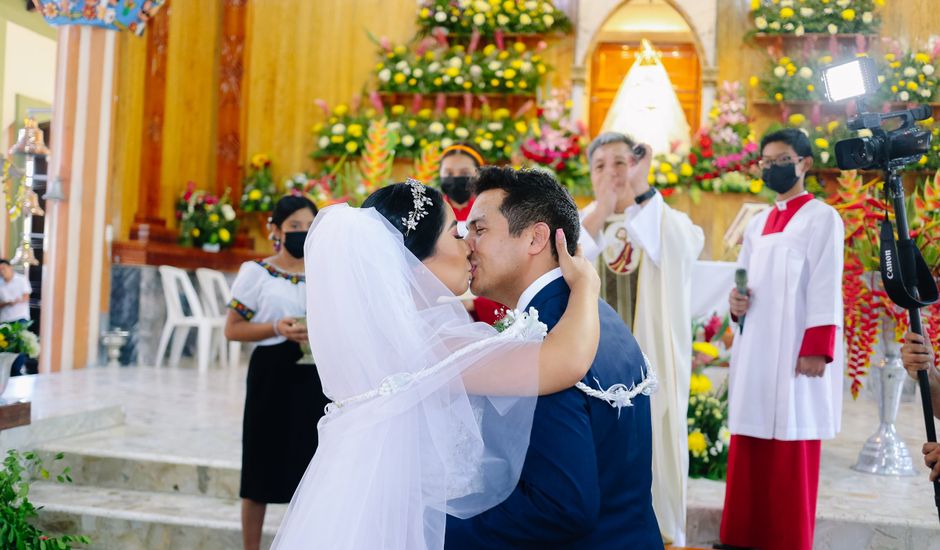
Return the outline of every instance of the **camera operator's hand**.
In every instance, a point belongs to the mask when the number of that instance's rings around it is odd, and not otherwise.
[[[653,155],[651,146],[647,144],[639,144],[638,146],[643,148],[646,152],[640,160],[634,160],[629,170],[629,177],[628,182],[634,197],[641,195],[650,189],[649,178],[650,169]]]
[[[917,380],[917,372],[921,370],[934,371],[934,355],[932,347],[926,344],[925,338],[921,335],[908,331],[904,336],[904,342],[901,348],[901,354],[903,365],[913,379]],[[938,373],[934,372],[932,374],[936,375]]]
[[[810,356],[799,357],[796,368],[797,375],[802,375],[810,377],[821,377],[825,372],[826,362],[825,357],[816,355]]]
[[[747,295],[743,295],[738,293],[737,289],[732,289],[729,297],[730,313],[737,319],[739,319],[746,314],[749,307],[750,295],[750,289]]]
[[[932,470],[929,476],[930,481],[937,481],[940,476],[940,443],[933,443],[929,442],[924,444],[922,451],[924,455],[925,465]]]

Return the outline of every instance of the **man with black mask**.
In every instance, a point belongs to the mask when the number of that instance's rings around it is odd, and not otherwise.
[[[752,219],[745,231],[737,266],[747,270],[748,289],[743,294],[732,288],[729,298],[731,314],[742,330],[735,337],[729,371],[729,428],[731,433],[726,494],[719,537],[726,548],[812,549],[822,439],[832,439],[840,431],[842,407],[843,322],[842,287],[844,224],[835,209],[805,191],[804,179],[814,163],[809,138],[800,130],[786,128],[763,137],[759,164],[765,185],[777,193],[776,205]]]

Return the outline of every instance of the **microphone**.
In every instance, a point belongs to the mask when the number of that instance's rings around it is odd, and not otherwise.
[[[748,295],[747,284],[747,273],[746,269],[740,268],[735,271],[735,283],[737,292],[742,295],[746,296]],[[743,315],[738,319],[739,333],[743,333],[745,319],[745,315]]]

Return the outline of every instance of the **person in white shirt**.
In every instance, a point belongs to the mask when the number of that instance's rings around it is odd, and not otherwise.
[[[650,184],[648,178],[652,156],[651,148],[621,133],[605,131],[588,146],[591,179],[597,200],[582,212],[582,235],[579,242],[586,258],[594,259],[607,249],[603,260],[613,278],[627,278],[632,284],[611,286],[629,288],[635,284],[636,292],[624,290],[625,295],[607,296],[631,327],[638,343],[658,372],[660,388],[651,398],[653,429],[653,501],[663,538],[667,543],[682,546],[685,542],[688,459],[687,436],[687,414],[692,361],[691,298],[692,269],[704,246],[704,233],[685,214],[670,207]]]
[[[29,281],[24,275],[16,273],[8,260],[0,259],[0,322],[8,322],[24,320],[29,320],[30,316],[29,307],[29,299],[31,292],[31,287]]]

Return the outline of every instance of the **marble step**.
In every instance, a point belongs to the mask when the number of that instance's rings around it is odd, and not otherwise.
[[[29,499],[37,506],[43,506],[38,519],[39,527],[53,534],[82,534],[92,538],[92,544],[87,548],[132,550],[193,549],[208,550],[241,548],[240,501],[236,499],[180,494],[159,493],[40,482],[31,487]],[[287,505],[270,505],[266,515],[262,548],[270,546]]]
[[[52,442],[39,447],[39,454],[48,464],[54,455],[61,452],[65,455],[56,467],[56,472],[68,465],[71,469],[71,476],[76,486],[208,497],[227,499],[239,499],[240,471],[238,464],[215,464],[208,462],[169,456],[156,457],[148,454],[138,454],[107,452],[88,450],[77,451],[66,444]]]

